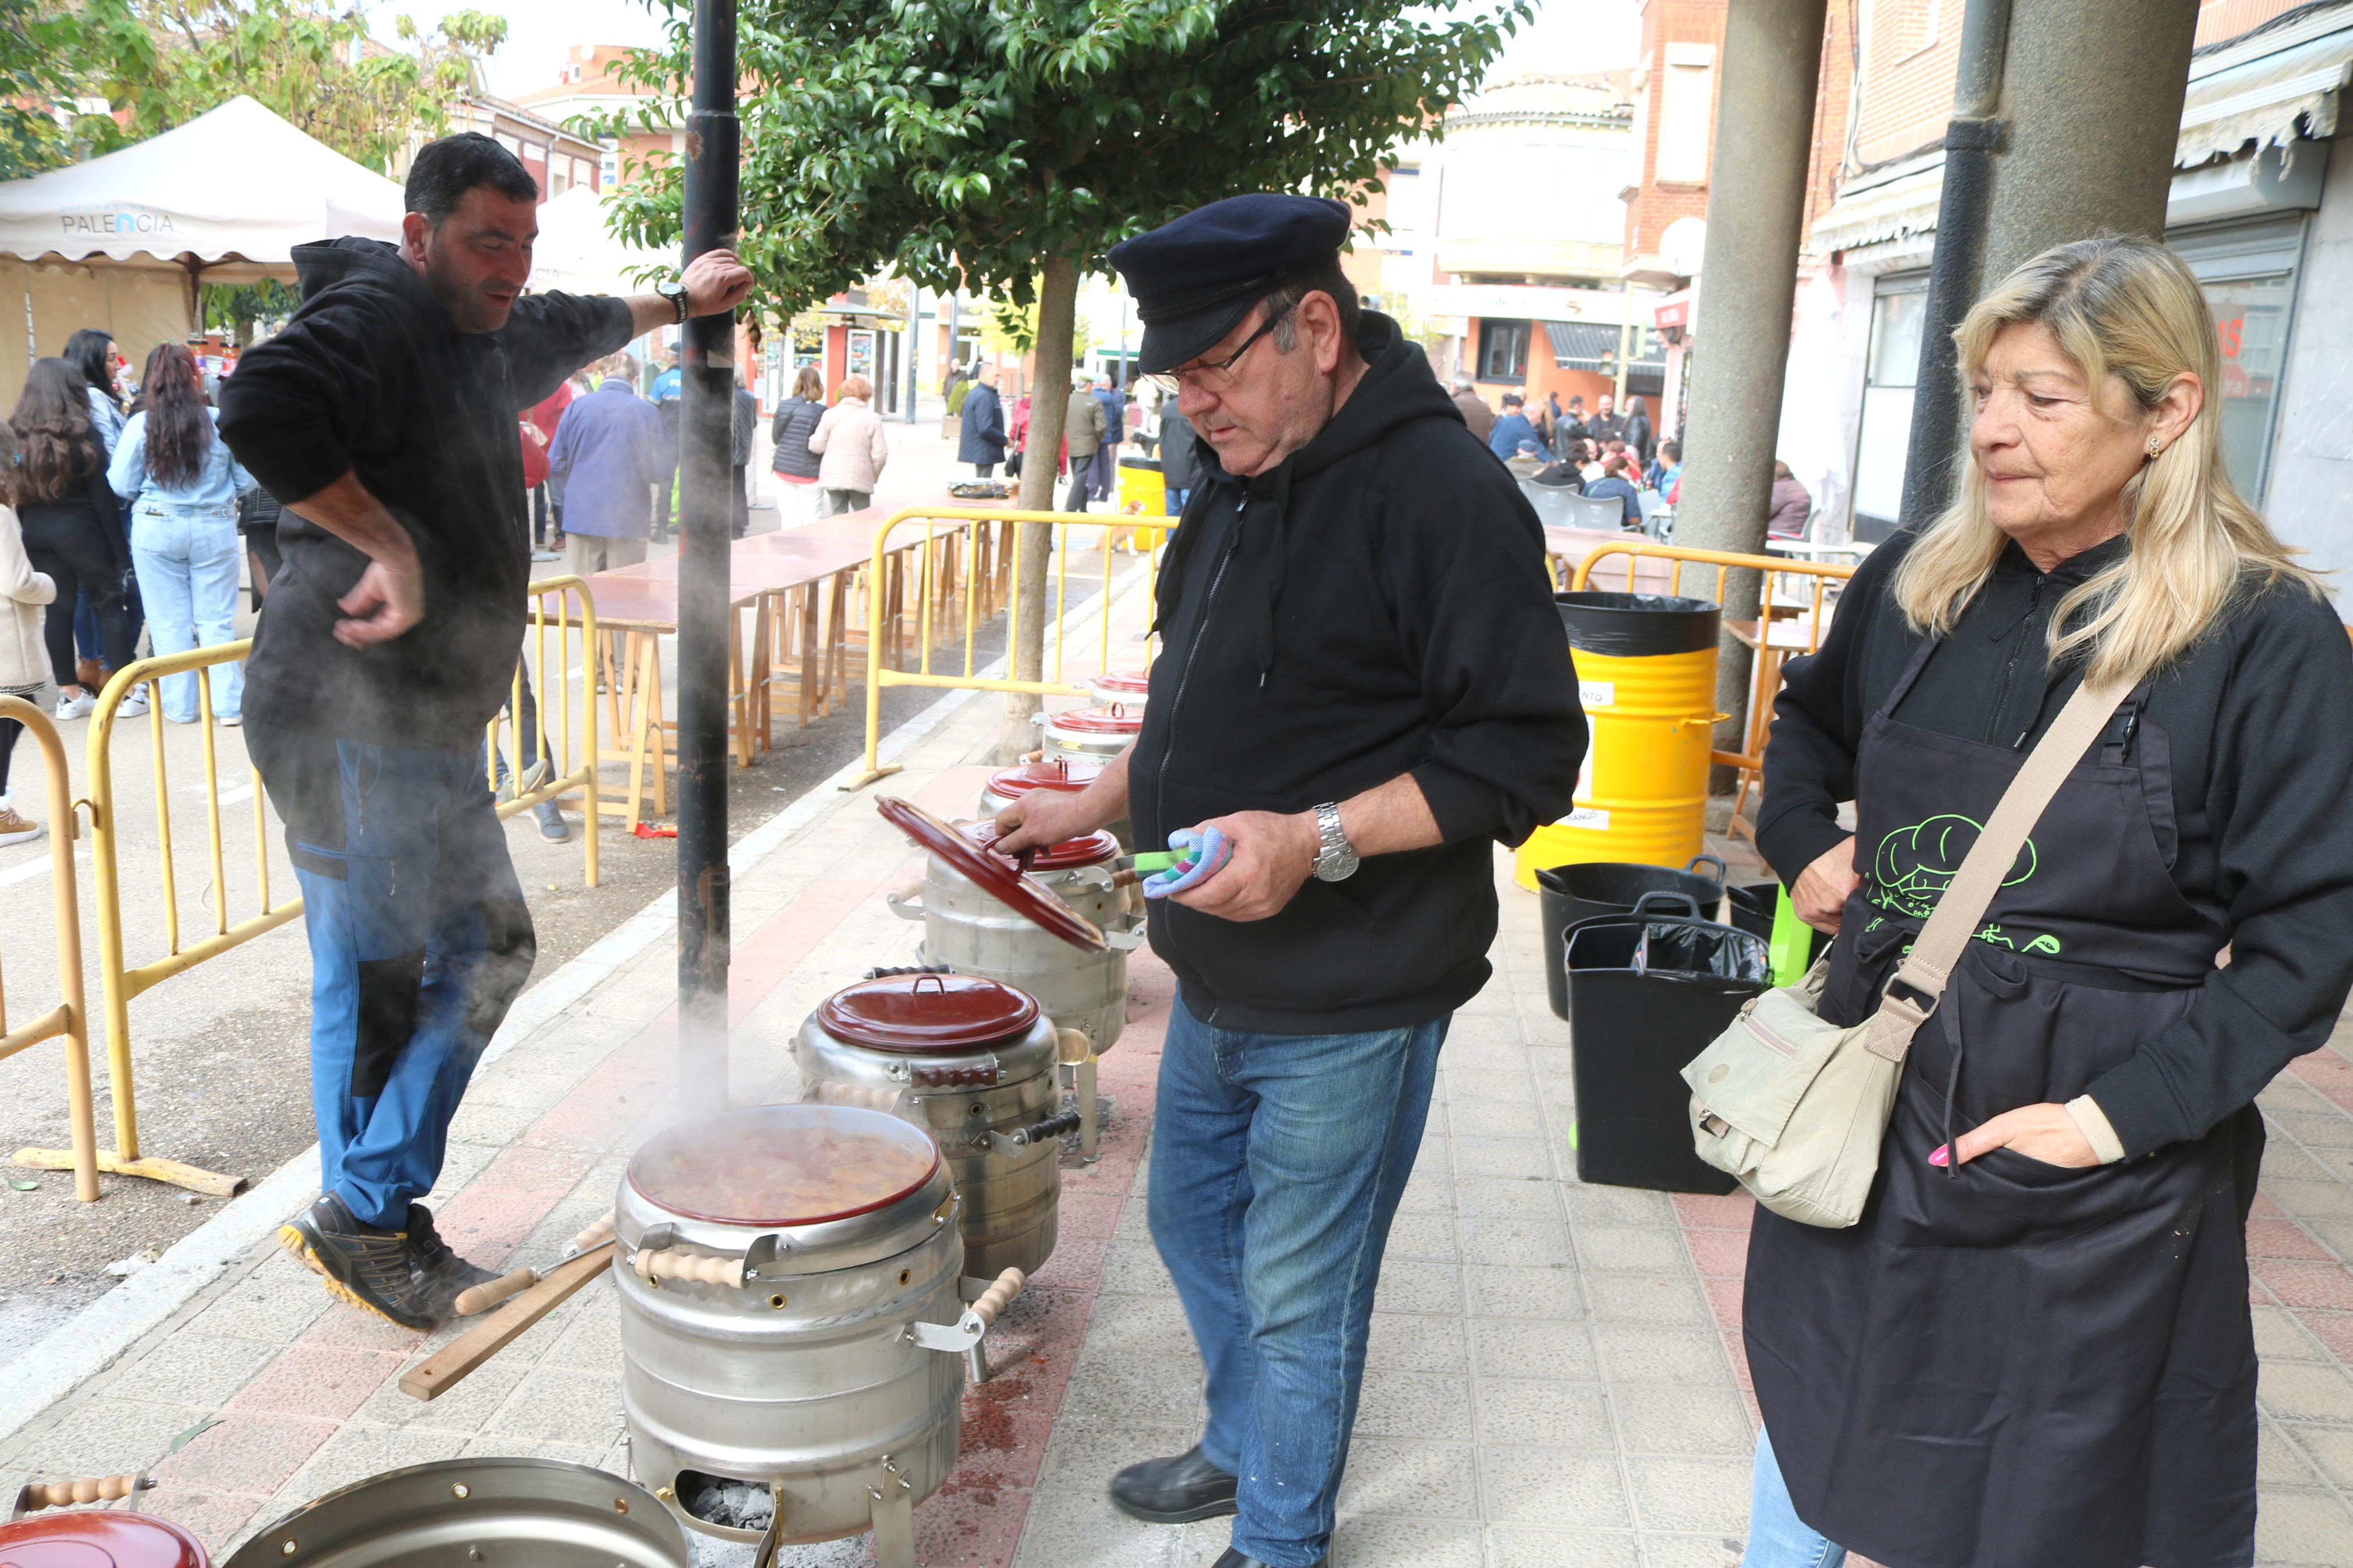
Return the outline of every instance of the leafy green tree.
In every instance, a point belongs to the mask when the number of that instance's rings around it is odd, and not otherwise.
[[[738,26],[744,141],[740,248],[777,306],[787,310],[841,290],[883,263],[936,290],[959,286],[1040,306],[1035,340],[1040,394],[1050,391],[1073,360],[1073,306],[1080,277],[1103,268],[1111,244],[1207,202],[1245,191],[1309,188],[1361,201],[1386,153],[1407,135],[1437,132],[1441,111],[1474,89],[1534,0],[741,0]],[[689,0],[661,0],[670,16],[668,47],[640,54],[627,69],[656,96],[598,123],[603,134],[681,122],[691,51]],[[650,246],[678,243],[681,169],[659,160],[621,193],[620,227]],[[1041,668],[1048,531],[1024,528],[1018,577],[1023,637],[1014,672],[1034,679]],[[1032,402],[1031,450],[1057,450],[1064,399],[1040,395]],[[1050,506],[1053,465],[1030,461],[1021,476],[1024,509]]]
[[[480,87],[480,62],[506,37],[506,18],[471,11],[454,12],[428,30],[402,15],[396,25],[404,49],[376,46],[358,8],[332,14],[293,0],[88,0],[72,17],[71,60],[81,93],[105,99],[116,116],[86,116],[75,125],[92,153],[103,153],[172,129],[240,94],[249,95],[316,139],[370,168],[384,172],[413,133],[438,134],[448,126],[449,104]],[[42,0],[0,0],[0,5],[39,4]]]
[[[0,0],[0,180],[22,178],[68,163],[72,159],[75,81],[72,65],[79,34],[79,19],[58,0]]]

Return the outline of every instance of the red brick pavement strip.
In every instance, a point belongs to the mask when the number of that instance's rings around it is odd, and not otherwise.
[[[396,1373],[424,1338],[352,1310],[336,1308],[294,1342],[235,1396],[218,1420],[153,1468],[159,1486],[145,1507],[216,1544],[232,1538],[361,1405]],[[510,1255],[591,1170],[605,1149],[645,1117],[661,1091],[660,1065],[670,1059],[676,1034],[674,1007],[619,1047],[496,1157],[437,1215],[437,1226],[459,1249],[485,1258]],[[740,963],[731,967],[731,1011],[740,1016],[773,991],[874,889],[874,883],[822,878],[774,916],[738,950]]]
[[[1674,1194],[1672,1200],[1683,1236],[1714,1311],[1736,1377],[1754,1424],[1761,1424],[1741,1333],[1740,1314],[1748,1231],[1755,1214],[1755,1200],[1743,1192],[1725,1195]],[[1851,1554],[1848,1568],[1880,1568],[1870,1561]]]
[[[1065,1167],[1057,1250],[990,1336],[991,1380],[966,1390],[960,1462],[936,1495],[915,1513],[918,1556],[934,1568],[1009,1568],[1053,1426],[1084,1339],[1110,1243],[1148,1141],[1160,1048],[1174,989],[1173,976],[1160,962],[1141,950],[1130,958],[1131,1017],[1117,1045],[1099,1068],[1100,1089],[1116,1099],[1116,1111],[1103,1131],[1101,1161],[1093,1167]]]

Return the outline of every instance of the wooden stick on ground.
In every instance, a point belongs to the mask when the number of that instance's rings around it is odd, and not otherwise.
[[[404,1393],[427,1402],[447,1391],[610,1267],[614,1246],[609,1241],[551,1269],[539,1282],[493,1310],[482,1321],[402,1375],[398,1385]]]

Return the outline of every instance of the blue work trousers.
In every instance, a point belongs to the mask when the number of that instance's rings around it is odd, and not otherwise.
[[[322,738],[265,757],[264,776],[289,823],[290,847],[303,894],[312,963],[311,1089],[326,1191],[337,1194],[362,1224],[398,1229],[409,1202],[431,1191],[441,1169],[448,1130],[476,1062],[531,973],[536,939],[486,782],[483,749],[417,750]]]
[[[1361,1033],[1284,1037],[1219,1028],[1197,1019],[1180,996],[1172,1011],[1159,1073],[1149,1188],[1151,1232],[1174,1280],[1207,1367],[1208,1418],[1201,1444],[1206,1458],[1239,1478],[1233,1547],[1275,1568],[1305,1568],[1326,1554],[1360,1387],[1375,1290],[1389,1227],[1420,1142],[1447,1017],[1412,1027]]]

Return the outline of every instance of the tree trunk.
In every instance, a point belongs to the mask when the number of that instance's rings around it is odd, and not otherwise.
[[[1050,511],[1055,505],[1056,466],[1072,382],[1072,349],[1078,269],[1073,259],[1059,256],[1043,264],[1034,363],[1037,367],[1018,504],[1022,510]],[[1051,528],[1039,524],[1019,524],[1015,593],[1019,631],[1008,654],[1012,678],[1030,681],[1042,679],[1045,619],[1048,615]],[[1039,732],[1031,721],[1043,704],[1034,693],[1008,693],[996,751],[998,763],[1010,763],[1039,745]]]

